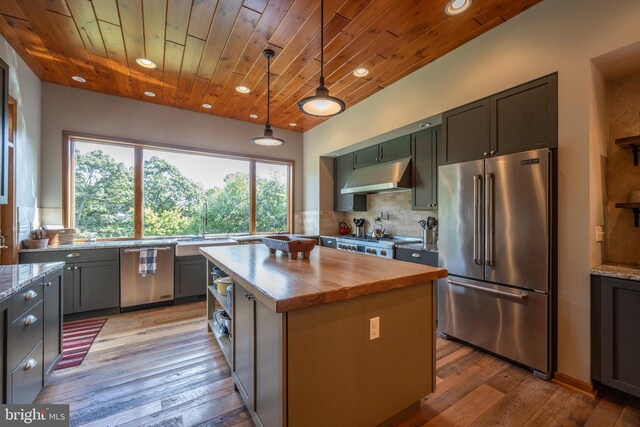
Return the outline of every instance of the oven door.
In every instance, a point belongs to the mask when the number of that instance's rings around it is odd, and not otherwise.
[[[548,325],[549,295],[536,293],[452,276],[438,282],[438,328],[440,332],[533,368],[545,374],[549,372],[549,348]]]

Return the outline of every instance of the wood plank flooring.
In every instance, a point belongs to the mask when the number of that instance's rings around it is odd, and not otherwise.
[[[35,403],[64,403],[70,404],[71,426],[238,426],[253,426],[249,415],[232,383],[229,368],[214,338],[206,332],[205,303],[199,302],[111,316],[99,335],[82,365],[55,372]],[[595,400],[562,387],[535,378],[527,371],[456,342],[437,340],[437,391],[422,400],[420,409],[399,424],[403,427],[422,426],[598,426],[640,426],[640,409],[605,399]]]

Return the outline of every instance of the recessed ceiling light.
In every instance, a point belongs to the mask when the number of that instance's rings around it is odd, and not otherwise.
[[[240,93],[245,94],[250,93],[251,91],[248,87],[244,86],[236,86],[235,90]]]
[[[257,119],[258,117],[259,116],[255,114],[251,114],[249,117],[253,119]]]
[[[77,81],[75,82],[85,83],[86,81],[86,79],[81,76],[75,75],[77,76],[72,76],[72,80]]]
[[[145,68],[153,69],[157,68],[157,65],[152,61],[148,59],[144,58],[137,58],[136,61],[137,64]]]
[[[295,127],[298,125],[296,123],[292,122],[288,124],[290,125],[288,126]]]
[[[423,123],[421,123],[420,122],[419,127],[430,127],[431,125],[431,123],[427,122]]]
[[[203,104],[202,103],[202,107],[206,109],[211,109],[212,107],[212,105],[207,103]]]
[[[357,69],[353,71],[353,75],[357,77],[363,77],[369,74],[369,70],[367,68],[361,67],[362,68],[357,68]]]
[[[149,97],[154,97],[157,95],[153,92],[149,91],[145,91],[144,94]]]
[[[445,6],[445,12],[449,15],[456,15],[461,13],[465,11],[471,6],[472,0],[452,0]]]

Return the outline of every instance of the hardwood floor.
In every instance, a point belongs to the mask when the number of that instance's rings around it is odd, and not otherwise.
[[[39,395],[36,403],[70,403],[71,426],[253,426],[250,417],[232,383],[229,368],[215,340],[205,331],[205,303],[194,303],[111,316],[81,366],[55,372],[48,384]],[[562,387],[534,378],[530,372],[453,341],[438,340],[437,355],[437,391],[422,400],[420,409],[401,422],[399,426],[556,426],[640,426],[640,409],[605,399],[595,400]]]

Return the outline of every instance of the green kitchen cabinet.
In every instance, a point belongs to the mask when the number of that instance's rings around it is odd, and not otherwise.
[[[353,168],[355,169],[359,168],[373,165],[379,162],[379,145],[375,145],[369,147],[358,150],[353,153]]]
[[[20,253],[20,263],[32,263],[65,262],[63,277],[63,313],[66,315],[96,310],[117,308],[120,304],[120,274],[119,249],[86,249],[82,250],[57,250]]]
[[[334,211],[339,212],[367,211],[366,195],[356,194],[342,194],[341,191],[347,182],[354,169],[354,152],[334,158]]]
[[[411,141],[411,135],[408,134],[379,144],[379,163],[410,157],[412,152]]]
[[[63,338],[62,334],[63,326],[63,271],[58,271],[45,277],[43,283],[44,287],[43,294],[43,356],[44,382],[52,374],[58,362],[61,358],[63,350]]]
[[[441,127],[437,126],[412,134],[413,153],[412,172],[412,210],[437,210],[438,161],[438,146]]]
[[[176,257],[174,273],[175,293],[175,299],[180,298],[206,295],[206,285],[207,279],[206,260],[203,256],[197,255],[196,256]]]

